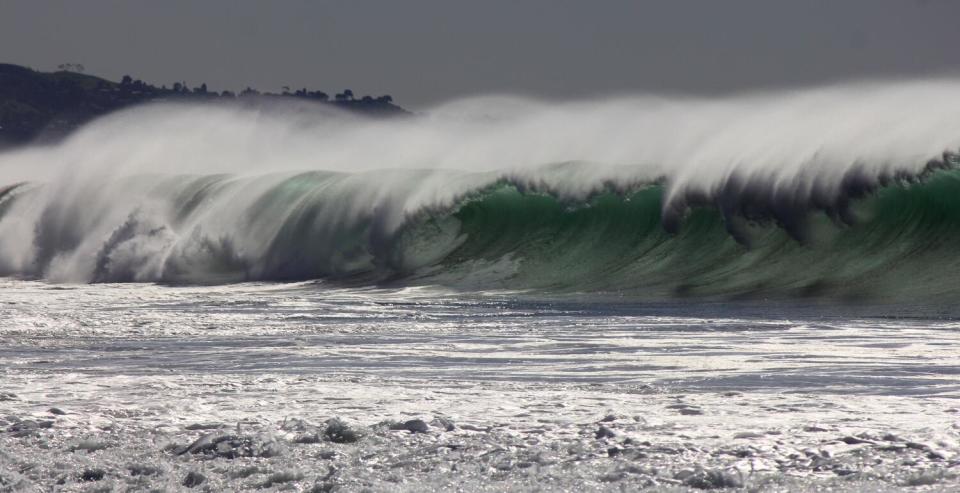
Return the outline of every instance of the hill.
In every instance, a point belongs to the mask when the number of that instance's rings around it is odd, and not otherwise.
[[[207,91],[206,83],[191,89],[184,83],[175,83],[169,89],[165,86],[158,87],[126,76],[119,83],[75,71],[40,72],[18,65],[0,64],[0,147],[16,146],[32,142],[46,142],[58,140],[89,121],[107,113],[140,104],[161,101],[199,101],[216,100],[233,101],[256,105],[280,98],[292,98],[314,101],[347,110],[375,116],[395,116],[409,114],[406,110],[394,105],[390,96],[355,98],[351,90],[346,90],[332,97],[322,91],[312,91],[305,88],[292,92],[285,87],[282,93],[262,93],[250,87],[240,93]]]

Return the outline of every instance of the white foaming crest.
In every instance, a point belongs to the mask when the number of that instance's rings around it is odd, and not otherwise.
[[[173,262],[185,270],[202,269],[205,262],[240,261],[248,273],[271,249],[293,215],[328,239],[319,249],[332,256],[347,255],[336,246],[345,241],[341,234],[366,220],[366,243],[396,231],[409,215],[428,207],[447,207],[467,193],[505,178],[577,201],[609,185],[625,188],[661,177],[667,181],[667,202],[677,192],[694,190],[710,196],[733,174],[796,190],[837,187],[843,175],[856,166],[876,175],[898,171],[919,172],[929,160],[960,147],[960,81],[935,81],[852,84],[815,89],[751,94],[715,99],[636,97],[566,103],[547,103],[515,98],[477,98],[448,103],[415,117],[375,120],[353,117],[306,105],[284,105],[260,110],[212,105],[152,105],[118,113],[90,124],[59,145],[0,153],[0,186],[26,181],[37,186],[6,206],[0,201],[0,273],[30,273],[60,280],[90,281],[105,264],[131,271],[121,277],[137,280],[163,279]],[[311,188],[265,198],[295,172],[319,170],[362,174],[315,179]],[[201,175],[228,175],[204,186],[218,193],[195,195]],[[183,218],[177,212],[191,197],[202,203]],[[269,202],[270,217],[261,217],[262,202]],[[307,220],[304,211],[319,202]],[[171,177],[194,174],[192,181]]]

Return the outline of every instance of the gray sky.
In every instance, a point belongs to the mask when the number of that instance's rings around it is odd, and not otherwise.
[[[803,85],[856,78],[960,74],[960,0],[666,0],[638,1],[500,0],[360,0],[334,1],[174,0],[154,1],[114,0],[0,0],[0,60],[48,71],[65,62],[82,62],[90,73],[118,80],[124,73],[159,85],[185,79],[191,87],[205,82],[213,89],[241,89],[247,85],[274,92],[284,85],[336,91],[351,87],[357,94],[392,94],[401,105],[416,108],[468,94],[515,93],[550,98],[565,98],[642,91],[709,94],[750,89]]]

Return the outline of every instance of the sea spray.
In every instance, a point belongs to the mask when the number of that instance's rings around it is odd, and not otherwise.
[[[960,83],[945,80],[844,86],[713,99],[639,97],[575,103],[547,103],[511,98],[485,98],[453,102],[412,118],[378,121],[283,106],[259,111],[215,105],[154,105],[113,115],[88,126],[60,145],[25,149],[0,155],[0,183],[29,183],[0,190],[0,274],[73,282],[162,282],[213,283],[264,280],[328,279],[352,283],[442,284],[465,289],[501,288],[631,294],[642,297],[824,297],[854,299],[952,296],[960,287],[953,277],[960,190],[953,151],[960,147]]]

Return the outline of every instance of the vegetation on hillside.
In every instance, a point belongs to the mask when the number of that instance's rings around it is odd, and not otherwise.
[[[142,103],[164,101],[237,101],[255,105],[279,98],[293,98],[328,104],[339,108],[377,116],[390,116],[408,113],[394,104],[390,95],[355,97],[352,91],[348,89],[331,96],[322,91],[284,87],[281,93],[261,92],[249,87],[238,94],[228,91],[210,91],[205,84],[190,88],[184,81],[158,87],[125,75],[119,83],[82,73],[81,65],[63,65],[59,71],[47,73],[12,64],[0,64],[0,145],[17,145],[39,140],[57,140],[92,119],[110,112]]]

